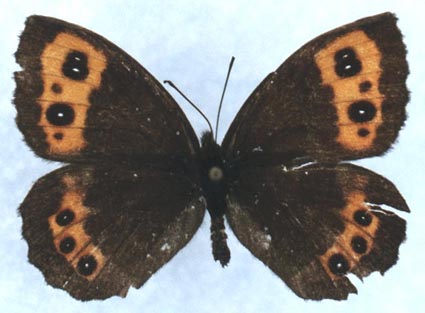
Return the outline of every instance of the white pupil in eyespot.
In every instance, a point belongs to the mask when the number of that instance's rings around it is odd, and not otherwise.
[[[220,167],[215,166],[211,168],[210,169],[208,175],[210,180],[214,181],[218,181],[222,179],[223,177],[223,173]]]

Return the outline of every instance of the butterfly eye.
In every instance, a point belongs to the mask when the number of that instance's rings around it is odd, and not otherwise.
[[[361,254],[365,253],[367,250],[367,241],[362,237],[360,236],[356,236],[352,238],[351,243],[352,248],[356,253]]]
[[[63,126],[71,124],[74,121],[75,115],[73,108],[69,105],[64,103],[54,103],[56,104],[52,104],[47,110],[46,113],[46,117],[49,122],[53,125],[58,126]]]
[[[79,51],[73,51],[68,54],[64,63],[62,69],[63,74],[67,77],[74,80],[83,80],[87,78],[89,72],[88,67],[88,62],[87,55]]]
[[[64,226],[68,225],[74,220],[75,216],[74,212],[73,211],[69,209],[66,209],[62,211],[56,216],[56,223],[60,226]]]
[[[355,102],[350,105],[348,109],[348,113],[349,117],[353,122],[357,122],[358,123],[371,121],[375,116],[377,111],[374,105],[370,102],[362,100],[362,101]]]
[[[341,254],[338,253],[333,255],[329,258],[328,265],[331,272],[336,275],[342,275],[346,274],[349,269],[349,265],[345,257]]]
[[[363,226],[367,226],[371,224],[372,220],[372,216],[365,210],[359,210],[354,213],[354,219],[359,225]]]
[[[75,239],[72,237],[66,237],[60,242],[59,247],[60,251],[65,254],[67,254],[73,251],[76,245]]]
[[[88,276],[92,274],[96,270],[97,266],[97,262],[95,258],[91,255],[86,255],[82,257],[81,258],[78,262],[77,267],[79,273],[84,276]]]
[[[335,63],[335,71],[337,75],[343,78],[353,76],[357,74],[361,71],[362,67],[360,60],[357,57],[355,51],[351,48],[345,48],[336,52],[334,56]]]

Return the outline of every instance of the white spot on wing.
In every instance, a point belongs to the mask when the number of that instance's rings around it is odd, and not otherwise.
[[[163,251],[165,251],[168,250],[166,251],[170,250],[171,246],[167,243],[165,243],[161,246],[160,250]]]
[[[122,62],[121,61],[122,66],[129,72],[131,71],[131,69],[126,63]]]
[[[255,240],[263,249],[268,250],[270,247],[272,239],[271,235],[265,232],[257,231],[254,236],[255,236]]]
[[[254,194],[254,203],[256,206],[259,202],[259,195],[258,194]]]

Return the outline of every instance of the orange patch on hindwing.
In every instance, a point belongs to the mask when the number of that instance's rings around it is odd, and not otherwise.
[[[43,83],[43,93],[38,99],[38,103],[41,107],[41,116],[38,126],[42,127],[46,135],[46,141],[49,147],[49,152],[53,154],[75,154],[84,148],[87,144],[83,135],[87,111],[90,106],[89,96],[93,90],[99,88],[101,81],[101,76],[107,64],[105,55],[88,42],[75,35],[67,33],[59,33],[52,42],[47,44],[41,55],[41,75]]]
[[[338,278],[353,269],[363,256],[370,253],[377,230],[379,226],[379,221],[377,217],[369,211],[369,207],[365,202],[366,195],[360,191],[352,191],[346,197],[346,205],[340,213],[342,219],[344,223],[344,231],[335,239],[335,243],[322,255],[319,258],[322,265],[329,276],[334,280]]]
[[[65,191],[62,196],[60,207],[55,213],[48,218],[50,229],[53,236],[54,245],[58,253],[62,255],[73,267],[79,275],[90,281],[95,279],[105,264],[105,258],[100,249],[92,243],[92,239],[86,232],[84,228],[85,221],[91,213],[90,208],[84,206],[83,202],[85,198],[85,191],[78,179],[70,175],[63,176],[62,182],[65,187]]]
[[[333,41],[315,55],[315,61],[320,70],[323,84],[332,87],[334,96],[332,104],[336,109],[338,119],[337,124],[339,131],[336,141],[347,150],[362,151],[371,148],[377,135],[377,129],[382,123],[382,103],[385,96],[379,92],[379,81],[382,70],[380,66],[382,55],[374,41],[367,36],[365,32],[357,30],[340,37]]]

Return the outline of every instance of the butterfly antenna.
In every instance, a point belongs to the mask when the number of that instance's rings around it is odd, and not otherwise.
[[[168,80],[164,80],[164,84],[168,84],[173,88],[187,101],[195,108],[206,121],[208,124],[211,133],[213,133],[213,129],[211,124],[209,120],[208,119],[198,107],[189,99],[176,87],[172,81]]]
[[[225,93],[229,79],[231,70],[235,59],[236,58],[232,56],[229,66],[225,82],[221,98],[218,111],[216,121],[215,136],[215,140],[217,143],[218,130],[219,120],[222,106]]]

